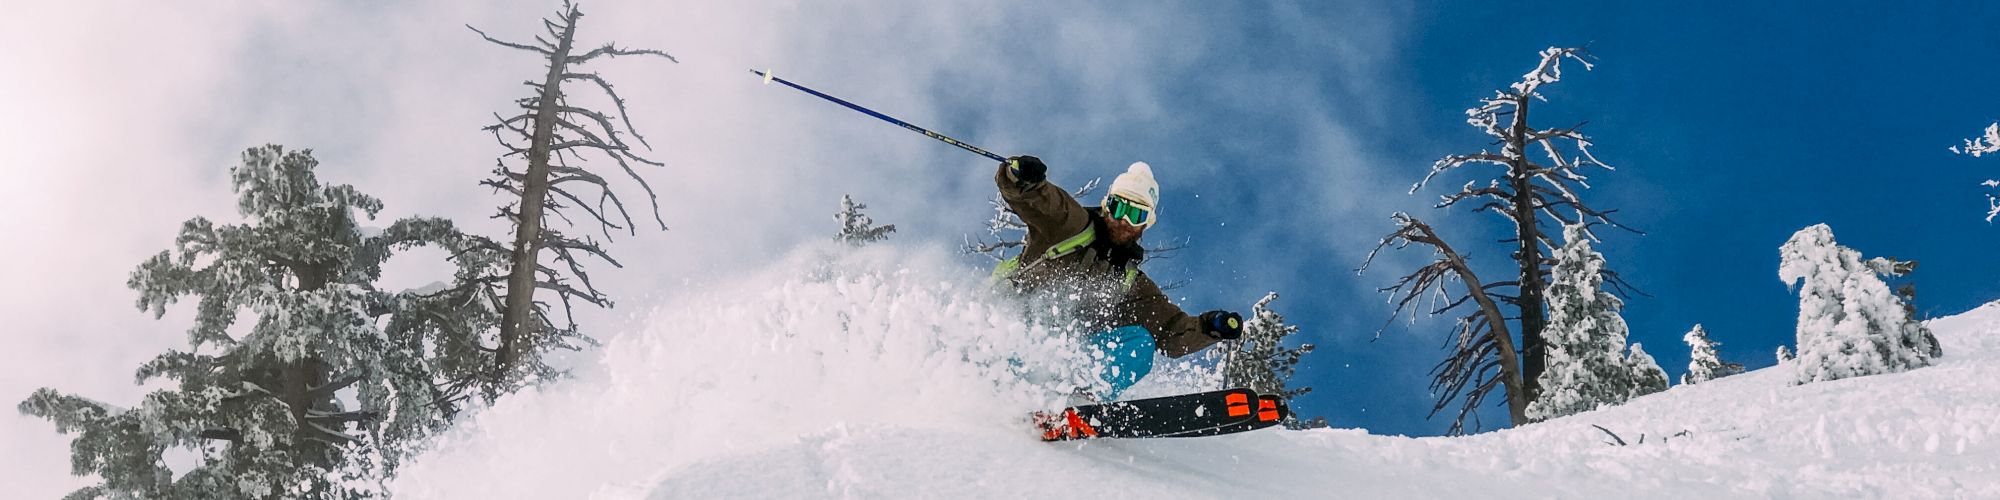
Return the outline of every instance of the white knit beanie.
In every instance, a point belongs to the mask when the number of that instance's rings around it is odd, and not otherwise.
[[[1153,212],[1144,226],[1149,226],[1157,222],[1159,215],[1159,188],[1149,165],[1144,162],[1134,162],[1129,166],[1127,171],[1117,176],[1112,183],[1104,198],[1100,203],[1100,207],[1108,205],[1111,196],[1118,196],[1144,206]]]

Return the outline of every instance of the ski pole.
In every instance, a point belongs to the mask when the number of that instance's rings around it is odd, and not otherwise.
[[[1006,158],[972,145],[869,109],[865,107],[834,97],[774,76],[768,72],[752,69],[752,73],[762,76],[766,84],[774,81],[804,92],[899,126],[996,161],[1005,162]]]

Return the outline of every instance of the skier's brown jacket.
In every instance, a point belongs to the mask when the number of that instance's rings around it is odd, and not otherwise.
[[[1150,332],[1158,349],[1170,357],[1181,357],[1220,341],[1202,332],[1197,318],[1189,315],[1169,299],[1152,279],[1136,269],[1144,255],[1137,243],[1115,246],[1102,220],[1059,187],[1045,181],[1017,186],[1002,162],[995,178],[1001,197],[1029,228],[1019,260],[1020,268],[1007,277],[1023,294],[1059,290],[1070,297],[1080,317],[1101,327],[1140,325]],[[1050,248],[1085,231],[1097,232],[1090,246],[1053,259],[1043,259]]]

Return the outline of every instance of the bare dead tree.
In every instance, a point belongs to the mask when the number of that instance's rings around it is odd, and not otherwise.
[[[1537,66],[1519,81],[1481,101],[1479,106],[1467,110],[1468,123],[1495,139],[1502,151],[1449,155],[1435,162],[1427,175],[1410,189],[1412,195],[1441,175],[1469,165],[1486,164],[1502,167],[1502,171],[1484,181],[1467,181],[1458,192],[1442,196],[1435,208],[1449,208],[1468,202],[1479,203],[1472,211],[1499,214],[1515,228],[1515,236],[1501,241],[1518,246],[1512,256],[1519,268],[1517,280],[1491,284],[1513,287],[1517,293],[1493,295],[1518,309],[1523,351],[1522,376],[1530,399],[1539,392],[1537,381],[1544,369],[1546,356],[1542,331],[1547,325],[1545,289],[1552,259],[1547,257],[1559,244],[1551,238],[1544,219],[1561,224],[1608,225],[1640,233],[1611,219],[1616,210],[1598,210],[1585,203],[1577,193],[1590,187],[1584,168],[1614,169],[1591,153],[1592,141],[1580,131],[1582,123],[1567,128],[1534,128],[1528,122],[1531,104],[1547,100],[1541,93],[1542,86],[1560,81],[1563,60],[1574,60],[1587,70],[1593,67],[1583,48],[1550,48],[1542,51]],[[1619,294],[1630,293],[1633,288],[1614,272],[1606,272],[1606,280]],[[1530,159],[1530,148],[1538,148],[1544,160]],[[1596,233],[1587,229],[1586,234],[1595,241]]]
[[[1395,298],[1396,306],[1390,321],[1409,310],[1414,318],[1419,302],[1428,297],[1434,299],[1427,315],[1435,316],[1447,314],[1469,303],[1477,308],[1460,316],[1444,347],[1450,354],[1433,368],[1430,388],[1437,399],[1429,416],[1435,416],[1457,400],[1459,404],[1449,432],[1453,434],[1465,434],[1467,420],[1472,419],[1473,431],[1479,428],[1477,409],[1487,395],[1497,387],[1504,387],[1510,422],[1516,424],[1526,422],[1525,411],[1530,400],[1521,365],[1499,298],[1488,290],[1510,285],[1482,283],[1464,258],[1423,221],[1399,212],[1391,216],[1398,228],[1382,239],[1357,272],[1363,273],[1381,250],[1392,246],[1399,250],[1417,244],[1430,246],[1437,257],[1430,263],[1399,279],[1395,285],[1379,289]],[[1455,280],[1464,286],[1463,293],[1453,294],[1446,284]]]
[[[497,123],[484,128],[508,151],[498,159],[494,177],[481,183],[519,197],[517,201],[501,207],[497,218],[507,218],[515,227],[505,291],[496,295],[503,301],[499,340],[493,371],[497,379],[545,369],[538,356],[550,348],[578,348],[572,341],[591,342],[579,332],[572,313],[576,301],[609,308],[614,302],[593,284],[583,261],[591,259],[622,268],[591,236],[576,238],[550,228],[546,217],[553,215],[575,225],[566,210],[575,209],[587,215],[608,242],[616,230],[636,235],[636,225],[623,200],[595,165],[583,162],[587,156],[610,161],[647,194],[656,223],[666,231],[655,191],[635,170],[633,163],[661,167],[665,164],[640,155],[626,135],[650,152],[652,146],[634,129],[624,100],[605,77],[581,67],[598,59],[624,56],[655,57],[678,62],[661,50],[623,48],[611,43],[577,54],[574,40],[582,12],[567,0],[554,18],[542,20],[548,38],[538,35],[531,44],[502,41],[467,25],[490,43],[536,54],[546,62],[546,75],[539,81],[524,82],[534,93],[514,103],[522,111],[510,116],[494,115]],[[572,83],[599,91],[616,109],[615,115],[574,102],[563,85]],[[563,311],[562,325],[552,318],[551,303],[535,300],[536,291],[552,292]]]

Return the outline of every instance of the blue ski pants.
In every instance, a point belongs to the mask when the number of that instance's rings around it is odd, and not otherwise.
[[[1128,325],[1093,334],[1086,340],[1089,352],[1098,369],[1098,377],[1106,384],[1098,395],[1102,401],[1113,401],[1124,391],[1150,373],[1156,348],[1154,339],[1146,328],[1136,325]]]

